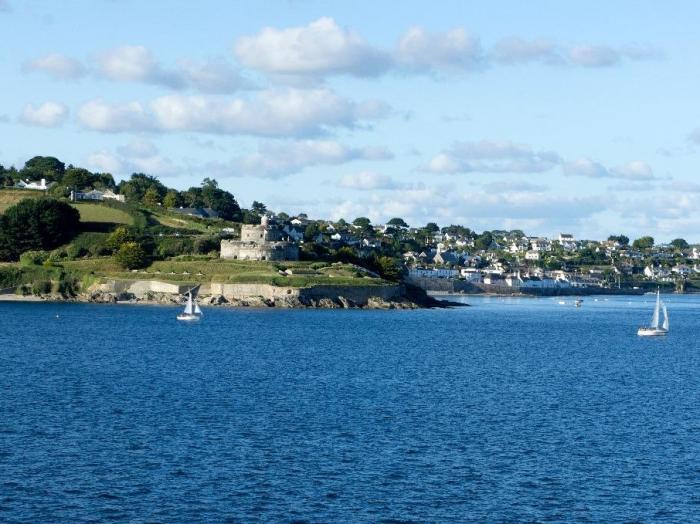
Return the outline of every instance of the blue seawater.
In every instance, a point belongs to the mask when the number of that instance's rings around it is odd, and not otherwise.
[[[663,339],[637,338],[636,328],[650,320],[654,297],[587,297],[580,310],[554,299],[466,299],[473,307],[447,310],[398,311],[205,309],[205,320],[196,326],[176,322],[177,309],[166,307],[0,302],[0,522],[198,522],[202,521],[417,522],[476,521],[689,522],[700,516],[700,298],[670,296],[671,333]]]

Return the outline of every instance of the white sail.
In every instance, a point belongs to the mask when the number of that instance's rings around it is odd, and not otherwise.
[[[203,314],[197,302],[195,300],[194,307],[194,313],[200,315],[202,315]]]
[[[651,327],[657,329],[659,325],[660,303],[660,298],[659,291],[657,291],[657,298],[655,307],[653,315],[651,322]]]
[[[662,304],[664,318],[663,322],[663,326],[662,326],[664,330],[668,331],[669,327],[669,319],[667,309],[665,305],[666,304]]]
[[[188,293],[188,297],[187,304],[185,308],[184,313],[189,315],[193,314],[194,309],[193,308],[192,296],[191,293]]]

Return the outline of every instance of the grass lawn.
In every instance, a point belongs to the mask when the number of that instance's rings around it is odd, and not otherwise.
[[[124,211],[117,209],[96,204],[84,203],[70,204],[79,211],[81,218],[81,222],[111,223],[120,224],[125,224],[129,225],[133,224],[133,217]]]

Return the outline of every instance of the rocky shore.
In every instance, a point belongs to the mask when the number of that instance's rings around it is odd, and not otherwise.
[[[265,297],[227,298],[222,295],[207,295],[199,297],[199,303],[206,307],[229,307],[303,309],[369,309],[378,310],[440,308],[466,305],[457,303],[453,304],[428,297],[425,301],[417,302],[408,299],[390,300],[379,297],[371,297],[364,303],[358,303],[343,296],[319,298],[317,299],[293,296],[270,299]],[[179,305],[184,304],[185,299],[181,296],[164,293],[158,293],[140,297],[127,293],[116,293],[97,291],[89,293],[84,293],[69,297],[53,294],[36,296],[32,295],[27,296],[10,294],[0,295],[0,301],[37,302],[64,302],[106,304]]]

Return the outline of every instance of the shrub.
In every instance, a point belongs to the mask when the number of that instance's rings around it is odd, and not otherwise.
[[[218,251],[220,247],[220,241],[217,237],[209,236],[197,238],[194,243],[194,252],[198,254],[204,254],[209,253],[213,251]]]
[[[26,251],[20,255],[20,265],[23,266],[41,265],[45,263],[49,258],[50,254],[45,251]]]
[[[124,269],[135,269],[145,267],[148,263],[148,258],[146,253],[138,243],[134,242],[124,242],[119,248],[114,257],[116,262]]]
[[[31,286],[32,294],[37,295],[42,295],[51,293],[52,289],[52,284],[50,280],[40,280],[33,282]]]
[[[74,237],[79,227],[80,216],[77,210],[66,203],[52,198],[38,198],[36,199],[24,199],[7,209],[0,219],[0,256],[8,260],[17,260],[21,254],[27,251],[41,249],[45,250],[52,249],[65,243]]]
[[[194,250],[194,241],[189,237],[179,237],[165,236],[163,237],[155,237],[154,239],[156,255],[163,258],[187,254],[192,254]]]
[[[105,247],[113,252],[118,251],[120,247],[124,244],[128,242],[133,242],[135,239],[135,234],[131,229],[124,226],[119,226],[109,235],[105,243]]]

